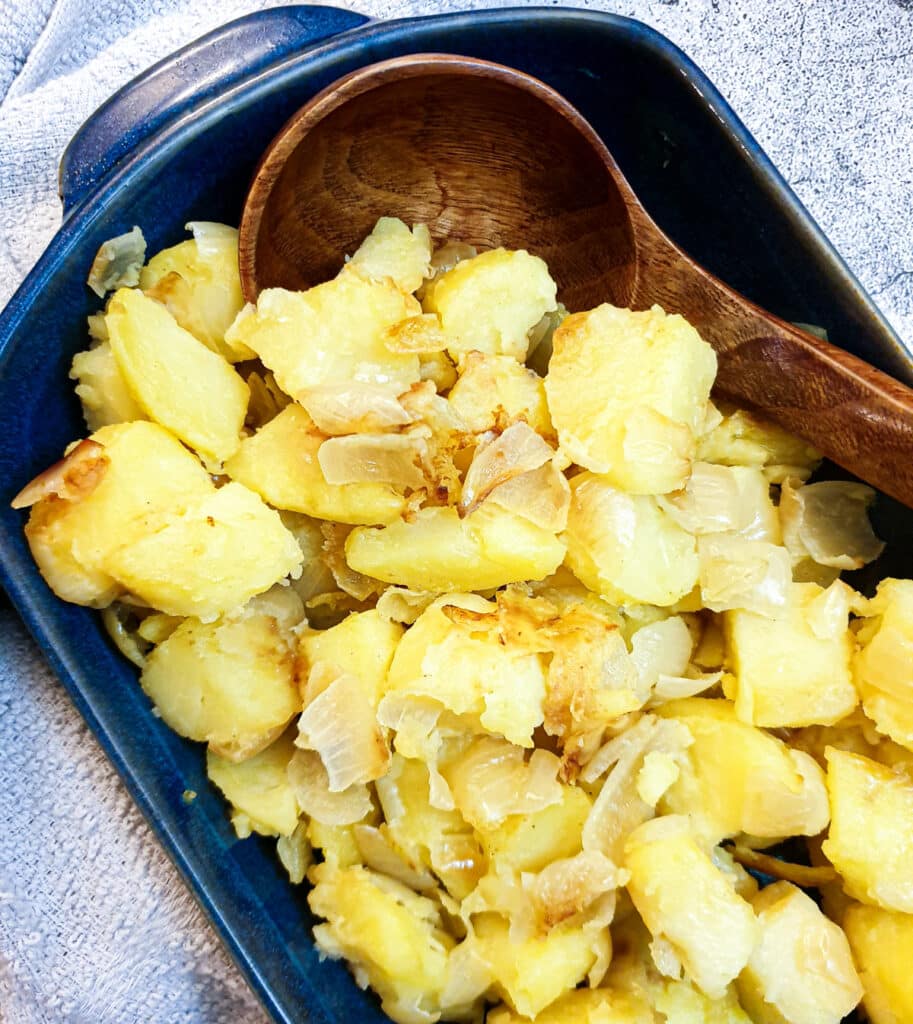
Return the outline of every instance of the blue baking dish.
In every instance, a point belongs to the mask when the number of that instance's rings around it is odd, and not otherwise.
[[[77,134],[61,162],[62,227],[0,318],[0,558],[4,588],[268,1011],[280,1022],[384,1021],[376,1000],[356,987],[342,965],[317,959],[304,890],[290,887],[268,841],[235,839],[221,798],[206,780],[202,747],[180,739],[152,715],[131,666],[113,649],[93,611],[65,604],[48,590],[30,558],[22,532],[25,516],[9,509],[9,500],[24,483],[60,455],[66,443],[86,432],[67,374],[72,354],[86,344],[85,317],[100,305],[83,281],[99,243],[140,224],[153,251],[184,238],[184,223],[194,218],[236,222],[252,168],[273,135],[295,109],[333,80],[361,65],[409,52],[444,51],[490,59],[526,70],[558,88],[599,130],[651,214],[668,233],[713,272],[783,318],[822,325],[832,340],[913,385],[913,364],[903,346],[735,114],[699,69],[666,39],[638,21],[582,10],[528,7],[380,23],[332,7],[281,7],[238,20],[168,58],[114,96]],[[913,575],[912,513],[882,498],[875,523],[890,547],[872,575]],[[199,794],[190,804],[181,797],[187,789]]]

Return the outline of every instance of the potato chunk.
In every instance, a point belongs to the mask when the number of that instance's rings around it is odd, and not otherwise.
[[[415,224],[411,230],[402,220],[392,217],[381,217],[353,255],[350,261],[367,277],[377,280],[388,278],[404,292],[415,292],[430,273],[431,247],[430,232],[425,224]]]
[[[639,313],[605,304],[593,310],[569,316],[555,332],[546,388],[552,417],[562,448],[574,462],[604,476],[611,485],[636,494],[663,494],[680,488],[686,482],[695,451],[695,435],[703,421],[716,369],[716,353],[680,315],[666,315],[659,306]]]
[[[424,311],[438,314],[448,338],[448,352],[456,360],[473,350],[489,354],[509,355],[522,362],[526,357],[529,345],[528,332],[545,314],[556,308],[556,286],[544,261],[523,250],[508,250],[498,248],[461,261],[450,270],[438,277],[427,287],[423,302]]]
[[[69,378],[78,381],[75,391],[82,404],[85,421],[90,430],[95,431],[106,425],[147,419],[146,414],[132,394],[116,361],[110,342],[104,341],[85,351],[77,353],[73,360]]]
[[[547,1007],[535,1017],[536,1024],[654,1024],[655,1018],[652,1010],[646,1002],[636,996],[601,988],[596,990],[584,989],[574,989]],[[506,1007],[499,1007],[488,1014],[486,1024],[528,1024],[529,1018],[515,1014]]]
[[[123,588],[105,561],[113,550],[158,528],[166,515],[179,514],[213,489],[210,478],[197,459],[172,435],[156,423],[140,422],[106,426],[90,438],[102,447],[106,468],[92,490],[69,502],[52,496],[34,504],[25,531],[32,553],[45,579],[59,596],[78,603],[104,608]]]
[[[437,905],[393,880],[359,866],[340,869],[322,863],[310,872],[315,885],[308,898],[312,911],[327,921],[313,928],[319,950],[334,958],[345,957],[380,996],[383,1009],[393,1020],[409,1024],[418,1019],[433,1019],[442,1012],[440,1002],[446,979],[448,952],[454,942],[441,928]]]
[[[711,998],[723,998],[728,986],[747,964],[758,935],[758,926],[752,907],[734,892],[730,884],[691,835],[687,818],[675,815],[654,819],[640,826],[631,833],[625,845],[625,867],[632,873],[627,887],[635,906],[654,937],[654,956],[657,939],[668,943],[692,980]]]
[[[445,609],[456,609],[483,616],[495,610],[491,603],[474,594],[453,594],[435,601],[405,634],[397,647],[387,678],[387,693],[429,698],[456,714],[476,716],[482,729],[501,735],[520,746],[532,746],[532,732],[543,720],[542,706],[545,695],[545,674],[541,658],[521,648],[500,644],[497,635],[475,634],[471,624],[457,624],[445,613]]]
[[[302,553],[294,537],[285,529],[277,512],[267,507],[258,496],[239,484],[230,483],[194,504],[183,516],[169,518],[157,532],[141,536],[107,554],[104,567],[131,591],[155,608],[169,614],[210,619],[239,606],[301,568]]]
[[[194,238],[158,252],[141,271],[139,282],[140,288],[153,298],[163,303],[181,327],[188,331],[206,346],[232,363],[254,357],[253,351],[246,346],[226,342],[225,334],[244,305],[238,266],[238,230],[229,226],[211,222],[192,222],[186,226],[193,232]]]
[[[685,753],[679,776],[662,798],[661,808],[664,813],[690,814],[695,830],[712,844],[741,833],[768,839],[798,835],[815,836],[825,828],[830,816],[824,772],[808,754],[790,749],[781,739],[740,721],[730,700],[691,698],[667,703],[656,711],[660,716],[681,722],[695,740]]]
[[[459,376],[448,396],[449,401],[471,431],[481,433],[493,429],[503,430],[512,423],[522,419],[542,436],[548,438],[554,435],[547,404],[543,379],[510,356],[486,355],[479,352],[471,352],[465,356]]]
[[[596,961],[600,946],[611,946],[607,928],[598,935],[578,927],[555,927],[544,936],[534,936],[523,941],[510,941],[508,921],[498,915],[489,913],[478,916],[474,921],[474,936],[469,940],[482,960],[489,966],[495,989],[512,1009],[522,1016],[534,1017],[557,999],[582,981]]]
[[[864,987],[863,1006],[872,1024],[902,1024],[913,1019],[913,987],[910,983],[910,966],[913,962],[913,915],[896,913],[873,907],[856,904],[847,909],[843,922],[843,927],[849,941]]]
[[[760,938],[737,984],[740,1000],[758,1024],[838,1024],[860,1002],[862,987],[854,966],[847,938],[839,927],[825,917],[814,901],[792,884],[781,881],[766,887],[751,901],[760,923]]]
[[[262,498],[277,508],[300,512],[318,518],[352,524],[388,523],[398,519],[405,505],[404,497],[387,484],[376,483],[328,484],[321,471],[317,453],[325,438],[317,429],[306,412],[297,404],[288,406],[253,435],[243,441],[236,455],[225,464],[225,473],[260,494]]]
[[[913,915],[913,777],[902,767],[890,769],[862,756],[828,747],[825,752],[828,767],[827,782],[831,805],[831,823],[828,837],[823,846],[823,852],[841,875],[846,892],[856,900]]]
[[[698,581],[698,561],[695,538],[675,523],[650,496],[629,494],[614,487],[607,478],[587,472],[571,478],[572,499],[567,528],[562,538],[567,542],[567,565],[586,586],[613,603],[644,603],[665,606],[673,604],[691,591]]]
[[[875,597],[867,604],[866,617],[857,634],[860,650],[856,653],[853,663],[854,678],[862,698],[863,709],[882,734],[913,751],[913,580],[886,579],[880,583]]]
[[[273,615],[243,612],[208,624],[189,618],[149,654],[140,682],[167,724],[182,736],[209,743],[220,756],[236,761],[255,754],[269,744],[302,707],[296,683],[293,647],[287,634]]]
[[[561,785],[561,800],[535,812],[508,816],[495,828],[486,830],[481,836],[482,844],[494,871],[513,872],[539,872],[555,861],[572,857],[582,851],[582,831],[592,806],[592,801],[582,789],[575,786]]]
[[[388,279],[376,281],[361,275],[356,268],[348,266],[333,280],[299,293],[277,288],[261,291],[256,307],[247,308],[236,320],[226,336],[231,344],[243,343],[252,349],[273,373],[282,391],[305,402],[308,390],[356,382],[388,388],[393,395],[400,394],[420,379],[419,362],[416,354],[390,352],[383,342],[385,328],[420,312],[419,303]]]
[[[259,753],[241,762],[232,761],[218,755],[211,748],[207,753],[207,775],[218,787],[232,806],[232,824],[241,839],[253,832],[270,836],[290,836],[298,826],[299,808],[288,777],[288,765],[294,751],[293,734],[288,731]]]
[[[220,464],[237,450],[249,398],[249,389],[243,380],[224,358],[209,349],[181,327],[164,307],[137,290],[121,289],[110,300],[106,314],[110,343],[119,369],[129,389],[147,415],[169,429],[207,460]]]
[[[346,541],[346,559],[352,568],[368,576],[414,589],[442,592],[452,590],[483,590],[526,580],[541,580],[557,569],[565,554],[564,544],[553,534],[527,520],[488,503],[462,520],[453,507],[429,507],[421,510],[409,521],[398,521],[379,529],[356,528]]]
[[[790,603],[781,618],[773,619],[745,610],[724,612],[723,619],[730,666],[735,678],[735,709],[741,721],[765,727],[798,726],[835,723],[853,711],[858,702],[858,695],[851,678],[850,665],[853,645],[845,614],[822,624],[815,602],[825,592],[815,583],[794,583],[790,589]]]
[[[360,613],[353,613],[328,630],[310,632],[301,638],[301,647],[309,666],[319,662],[327,662],[343,672],[355,676],[363,685],[365,694],[373,694],[373,704],[377,703],[385,689],[387,673],[404,630],[401,625],[383,618],[374,609]]]

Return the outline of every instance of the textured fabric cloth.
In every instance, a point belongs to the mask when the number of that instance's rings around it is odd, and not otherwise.
[[[7,604],[0,606],[0,1020],[5,1024],[178,1024],[260,1024],[266,1019],[75,711]],[[666,33],[700,64],[728,98],[906,340],[913,345],[913,198],[913,0],[577,0],[576,4],[638,17]],[[112,91],[168,52],[229,19],[270,4],[242,0],[0,0],[0,303],[5,302],[53,234],[59,222],[55,169],[62,149],[78,126]],[[419,0],[340,0],[370,15],[390,17],[501,4]]]

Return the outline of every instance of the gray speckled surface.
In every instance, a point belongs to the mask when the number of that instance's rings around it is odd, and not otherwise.
[[[264,1016],[71,705],[13,614],[0,607],[0,1020],[5,1024],[167,1022],[261,1024]],[[609,0],[575,4],[638,17],[669,35],[705,69],[768,152],[909,345],[913,338],[913,0]],[[8,297],[55,229],[59,217],[55,189],[56,160],[80,121],[122,82],[172,49],[230,17],[267,5],[253,0],[142,0],[127,6],[112,0],[0,0],[0,302]],[[349,5],[378,17],[503,5],[367,0]]]

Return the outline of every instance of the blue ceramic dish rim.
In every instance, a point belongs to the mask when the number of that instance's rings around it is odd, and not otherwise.
[[[0,316],[0,375],[5,370],[11,336],[32,311],[44,282],[57,272],[80,234],[106,212],[109,201],[150,161],[167,161],[177,148],[217,119],[231,114],[236,106],[254,102],[263,94],[280,86],[306,63],[328,69],[357,57],[365,65],[373,59],[371,45],[374,41],[407,40],[412,52],[420,52],[412,43],[443,25],[454,28],[482,21],[490,25],[509,24],[519,18],[542,31],[550,21],[578,20],[635,33],[639,44],[676,69],[737,142],[762,190],[787,213],[790,228],[815,248],[827,266],[869,318],[875,321],[900,364],[913,368],[911,356],[804,206],[713,84],[676,45],[642,22],[617,15],[573,8],[516,8],[463,12],[385,22],[368,22],[334,35],[248,75],[236,79],[223,90],[188,100],[186,107],[143,139],[97,182],[68,213],[61,227]],[[260,1000],[276,1020],[292,1021],[274,997],[256,961],[248,955],[243,937],[231,925],[193,866],[194,858],[146,791],[142,777],[133,771],[117,737],[104,730],[78,682],[87,669],[72,660],[65,644],[57,645],[49,638],[54,629],[37,597],[18,584],[18,559],[11,557],[4,533],[0,533],[0,582],[158,838]],[[157,70],[180,56],[187,47],[150,70]],[[104,105],[108,107],[131,88],[129,84]]]

